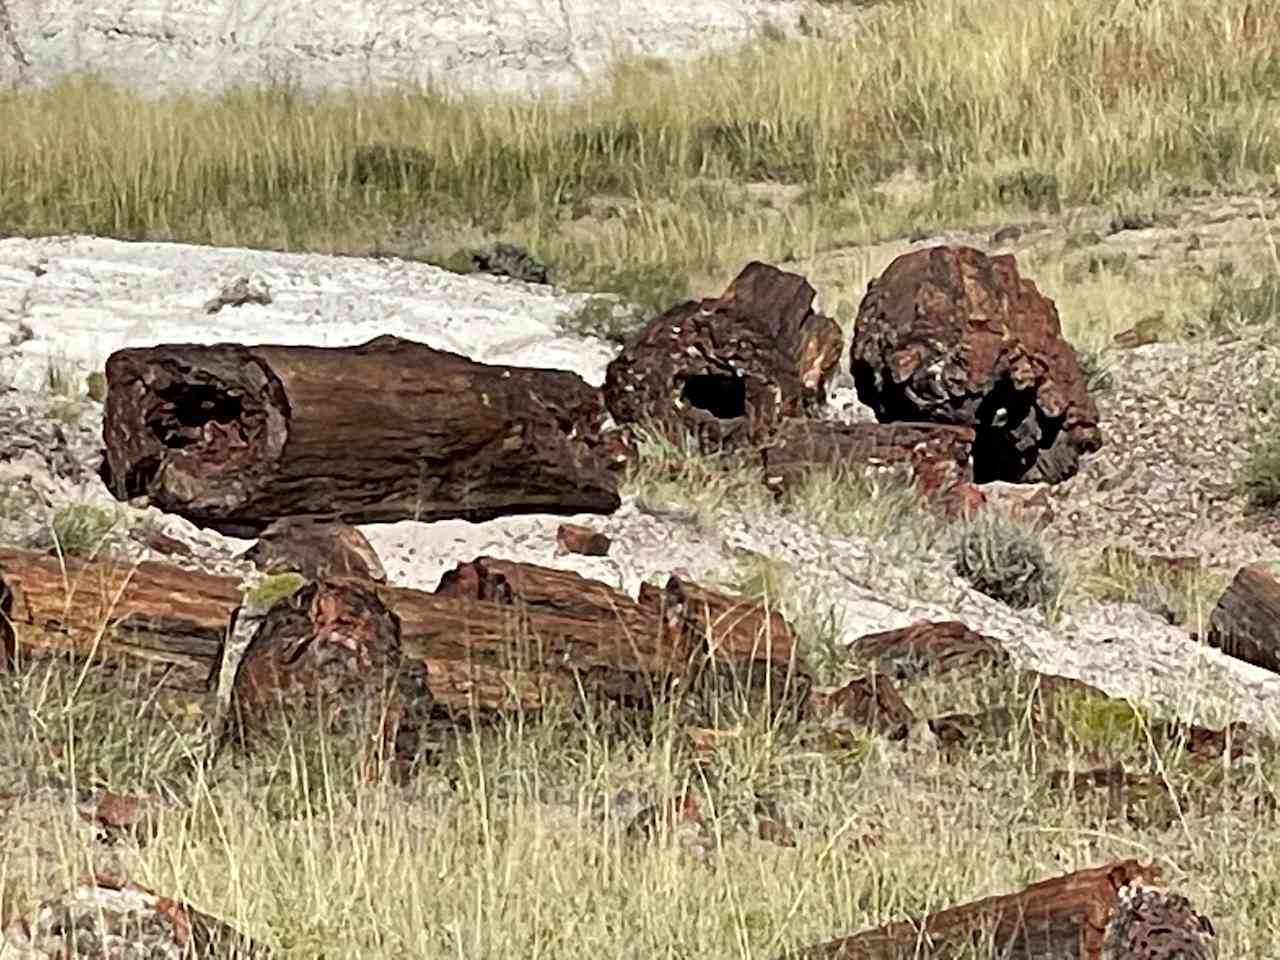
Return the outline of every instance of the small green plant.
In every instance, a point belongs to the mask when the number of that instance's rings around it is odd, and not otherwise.
[[[620,347],[624,347],[643,325],[645,318],[635,310],[606,297],[592,297],[584,302],[580,308],[567,316],[561,322],[562,328],[570,334],[581,337],[594,336]]]
[[[121,517],[117,512],[93,503],[81,502],[64,505],[55,510],[46,525],[35,534],[31,541],[32,548],[40,550],[53,550],[65,556],[80,557],[90,557],[112,538],[121,524]]]
[[[1111,363],[1100,350],[1085,349],[1077,351],[1078,362],[1085,380],[1086,388],[1091,395],[1099,395],[1111,391],[1114,386],[1114,380]]]
[[[45,391],[49,396],[57,398],[75,398],[78,393],[74,368],[68,361],[60,357],[50,357],[47,362],[44,380]]]
[[[1047,607],[1060,593],[1063,585],[1062,571],[1049,558],[1040,542],[1027,530],[1005,519],[988,515],[981,515],[958,526],[952,553],[956,570],[978,590],[1015,608]]]
[[[294,572],[286,572],[266,577],[257,583],[244,594],[243,600],[245,608],[250,612],[264,612],[283,600],[290,598],[307,583],[307,579],[301,574]]]
[[[1237,478],[1237,488],[1253,506],[1264,508],[1273,508],[1280,504],[1280,436],[1270,433],[1256,437],[1253,441]]]
[[[106,399],[108,386],[105,374],[101,371],[94,371],[89,373],[86,379],[86,394],[91,401],[102,404]]]
[[[1029,168],[1025,168],[1014,172],[996,177],[994,181],[996,196],[1001,203],[1010,204],[1024,204],[1029,210],[1046,210],[1054,213],[1061,209],[1060,195],[1061,191],[1058,178],[1053,174]]]
[[[1229,272],[1224,272],[1216,279],[1214,292],[1207,311],[1206,322],[1211,334],[1231,333],[1241,327],[1257,327],[1280,320],[1280,273],[1266,276],[1251,285]]]
[[[502,241],[498,241],[486,247],[460,250],[449,256],[442,265],[457,273],[483,273],[495,276],[503,276],[534,284],[546,284],[550,282],[550,272],[546,264],[535,257],[523,246]]]

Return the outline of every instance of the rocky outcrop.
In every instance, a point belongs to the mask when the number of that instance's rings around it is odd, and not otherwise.
[[[859,309],[849,360],[859,398],[873,409],[881,422],[927,421],[968,426],[974,429],[973,465],[975,481],[1060,482],[1076,473],[1082,455],[1098,450],[1102,443],[1099,418],[1073,348],[1062,336],[1056,306],[1019,273],[1012,255],[989,257],[974,248],[938,246],[901,255],[871,283]]]

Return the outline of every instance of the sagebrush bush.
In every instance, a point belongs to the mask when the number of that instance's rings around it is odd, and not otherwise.
[[[1039,540],[1030,532],[1006,519],[981,515],[959,526],[952,550],[956,570],[978,590],[1015,608],[1027,608],[1047,605],[1059,595],[1063,584],[1062,572],[1050,559]]]
[[[1239,489],[1255,507],[1270,508],[1280,504],[1280,438],[1273,434],[1255,439],[1249,450],[1247,458],[1240,471],[1237,483]]]
[[[98,551],[105,542],[114,535],[121,524],[121,517],[115,512],[94,503],[68,503],[55,510],[49,520],[33,537],[31,545],[34,549],[47,550],[56,550],[64,556],[89,557]]]

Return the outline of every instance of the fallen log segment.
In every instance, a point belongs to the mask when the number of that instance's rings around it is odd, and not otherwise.
[[[1250,566],[1240,569],[1224,593],[1210,617],[1207,641],[1228,655],[1280,674],[1280,581],[1264,566]]]
[[[970,427],[924,423],[864,423],[848,424],[790,418],[778,425],[761,451],[767,485],[776,492],[784,491],[815,469],[841,469],[899,465],[915,469],[926,462],[946,464],[951,482],[972,481],[970,454],[975,434]]]
[[[165,345],[116,351],[106,364],[103,479],[117,497],[147,496],[153,505],[228,535],[250,537],[281,518],[306,515],[351,523],[456,518],[479,520],[520,513],[610,513],[620,505],[617,482],[601,446],[605,411],[599,393],[572,372],[489,365],[392,336],[382,336],[358,346],[331,348],[305,346]]]
[[[801,692],[805,677],[790,630],[779,615],[672,577],[665,589],[648,584],[638,600],[571,573],[482,558],[447,575],[439,595],[353,577],[306,582],[261,616],[245,649],[245,663],[257,662],[254,685],[268,691],[289,688],[289,665],[310,670],[305,654],[311,646],[350,653],[359,662],[372,655],[402,671],[422,671],[424,692],[441,711],[495,711],[537,707],[595,695],[632,703],[649,703],[674,683],[692,682],[707,665],[778,696]],[[240,581],[157,563],[67,561],[65,577],[57,559],[29,551],[0,550],[0,596],[6,597],[0,622],[7,651],[65,652],[84,657],[117,657],[163,668],[155,685],[204,695],[218,675],[223,649],[243,607]]]
[[[202,694],[207,687],[210,672],[218,660],[230,618],[242,600],[236,578],[209,575],[161,562],[85,561],[67,557],[64,564],[58,558],[27,550],[0,549],[0,634],[11,657],[25,651],[119,658],[131,669],[157,671],[155,683],[165,688]]]
[[[1155,888],[1159,868],[1126,860],[1041,881],[1012,894],[994,896],[931,914],[921,921],[892,923],[843,939],[784,955],[785,960],[898,960],[988,955],[1033,960],[1106,960],[1122,957],[1209,960],[1213,955],[1214,928],[1184,897]]]
[[[826,385],[838,364],[843,345],[838,323],[812,310],[816,292],[804,277],[753,261],[740,272],[721,297],[680,303],[653,319],[608,367],[602,393],[617,424],[653,423],[670,432],[691,433],[705,447],[754,446],[779,418],[804,416],[822,400]]]

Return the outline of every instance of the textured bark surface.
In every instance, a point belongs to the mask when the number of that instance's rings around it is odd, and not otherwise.
[[[211,669],[216,664],[232,613],[242,601],[236,578],[213,576],[158,562],[86,562],[67,557],[65,572],[58,558],[31,551],[0,548],[0,629],[6,651],[28,654],[66,653],[81,657],[123,658],[140,672],[151,666],[150,677],[157,686],[203,694]]]
[[[1275,672],[1280,672],[1280,581],[1264,566],[1252,566],[1239,569],[1211,615],[1207,639],[1209,643],[1231,656]]]
[[[690,431],[705,447],[757,445],[780,418],[803,415],[824,398],[826,385],[839,362],[843,344],[838,324],[812,310],[815,291],[804,278],[755,261],[747,265],[721,297],[680,304],[653,319],[607,368],[603,392],[607,407],[620,425],[651,421],[670,431]]]
[[[146,495],[154,506],[232,536],[253,536],[280,518],[305,515],[355,522],[456,518],[478,520],[525,512],[612,512],[619,504],[616,481],[597,447],[605,414],[598,393],[572,372],[486,365],[400,338],[384,336],[355,347],[174,345],[116,351],[107,362],[108,393],[104,410],[105,480],[117,497]]]
[[[829,960],[906,960],[912,958],[955,958],[986,954],[985,947],[994,946],[997,956],[1031,960],[1117,960],[1123,957],[1175,958],[1178,954],[1118,954],[1104,951],[1104,943],[1124,941],[1126,933],[1112,931],[1111,924],[1135,926],[1125,911],[1131,900],[1122,890],[1158,880],[1160,869],[1131,859],[1044,880],[1015,893],[994,896],[925,916],[921,921],[893,923],[821,945],[784,955],[788,958],[825,958]]]
[[[1076,473],[1080,456],[1101,448],[1098,415],[1073,348],[1062,336],[1056,306],[1019,273],[1012,255],[989,257],[974,248],[938,246],[901,255],[871,284],[860,306],[850,352],[850,365],[860,399],[875,411],[880,422],[921,421],[967,425],[976,429],[973,453],[975,481],[1060,482]]]
[[[365,536],[357,529],[346,524],[301,517],[278,520],[259,535],[257,543],[243,554],[260,570],[268,574],[296,572],[312,580],[330,577],[357,576],[385,583],[386,576],[379,557]]]
[[[910,468],[913,474],[928,465],[938,464],[951,481],[957,483],[971,480],[970,457],[975,432],[968,427],[925,423],[870,423],[844,424],[802,419],[789,419],[778,424],[761,452],[767,485],[779,492],[798,482],[814,468],[853,468],[898,465]]]
[[[999,641],[973,631],[960,621],[921,621],[904,628],[863,635],[850,646],[850,654],[862,660],[874,661],[900,679],[907,679],[924,672],[939,674],[954,670],[969,672],[1007,665],[1011,659]]]

